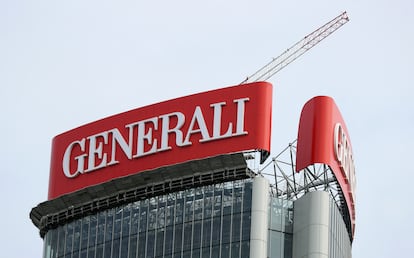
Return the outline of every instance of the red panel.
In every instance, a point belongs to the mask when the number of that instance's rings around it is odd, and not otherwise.
[[[235,86],[206,92],[175,99],[136,109],[87,124],[59,135],[53,138],[49,187],[49,200],[67,193],[73,192],[89,186],[99,184],[117,178],[164,166],[225,154],[257,149],[270,151],[271,118],[272,100],[272,85],[264,81],[240,86]]]
[[[297,147],[296,167],[296,171],[300,171],[308,166],[319,163],[329,165],[333,171],[345,196],[348,207],[353,228],[355,221],[355,198],[354,193],[355,189],[355,171],[349,134],[341,114],[333,99],[325,96],[314,97],[304,105],[300,118]]]

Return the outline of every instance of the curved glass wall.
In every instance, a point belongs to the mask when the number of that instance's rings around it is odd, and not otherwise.
[[[44,258],[106,258],[157,257],[172,258],[179,257],[192,258],[249,257],[249,248],[251,217],[251,203],[252,183],[250,179],[194,188],[139,201],[107,210],[74,221],[47,232],[44,243]]]

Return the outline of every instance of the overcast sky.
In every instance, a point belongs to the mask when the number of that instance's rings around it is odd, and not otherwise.
[[[313,30],[346,10],[350,18],[350,22],[269,80],[274,84],[272,153],[276,154],[296,137],[300,110],[306,101],[316,95],[328,95],[334,98],[347,124],[352,142],[357,175],[356,230],[353,251],[353,258],[380,257],[407,257],[414,252],[412,189],[413,176],[412,155],[414,120],[413,86],[414,34],[412,18],[413,2],[408,0],[329,1],[325,0],[303,1],[240,0],[112,1],[45,0],[37,1],[0,0],[0,84],[1,146],[0,150],[1,178],[0,193],[2,206],[0,214],[0,238],[2,258],[41,257],[43,243],[29,217],[30,208],[47,199],[51,139],[56,135],[86,123],[111,115],[149,104],[190,94],[237,84]]]

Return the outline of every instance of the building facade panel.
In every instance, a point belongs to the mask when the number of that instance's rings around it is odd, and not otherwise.
[[[84,258],[94,258],[163,257],[167,258],[180,257],[235,257],[249,257],[250,239],[252,184],[251,180],[242,180],[194,188],[131,203],[86,216],[82,218],[48,231],[45,236],[44,258],[71,258],[75,257]]]
[[[350,235],[347,229],[342,216],[339,210],[334,202],[330,199],[329,210],[330,210],[329,217],[329,226],[330,224],[329,231],[330,236],[329,247],[329,257],[342,258],[351,258],[352,256],[351,248],[352,244],[350,240]]]
[[[302,257],[304,258],[319,257],[351,258],[351,244],[349,232],[348,232],[343,218],[336,204],[333,200],[328,192],[324,191],[315,191],[306,194],[294,203],[294,219],[293,242],[293,257]]]
[[[269,184],[267,180],[261,176],[257,176],[253,182],[252,201],[252,212],[251,220],[253,225],[254,225],[251,229],[251,240],[250,257],[265,257],[267,249],[268,243],[267,230],[268,232],[268,219],[269,211],[268,213],[269,195]]]
[[[272,258],[288,258],[292,257],[293,225],[293,201],[279,198],[275,197],[271,197],[269,207],[269,224],[268,237],[269,241],[268,249],[268,253],[267,257]]]
[[[44,258],[130,258],[134,257],[173,258],[177,257],[192,258],[222,258],[259,257],[280,258],[303,257],[332,257],[347,258],[351,257],[351,241],[341,213],[337,205],[327,192],[320,191],[307,193],[296,201],[271,196],[269,182],[259,175],[252,179],[245,179],[192,188],[163,195],[155,196],[115,207],[82,217],[50,230],[44,236]]]

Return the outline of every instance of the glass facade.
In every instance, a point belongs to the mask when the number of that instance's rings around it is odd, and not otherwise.
[[[137,201],[101,211],[70,222],[48,231],[44,238],[44,258],[136,258],[140,257],[161,258],[245,258],[257,255],[251,237],[252,227],[265,224],[252,220],[257,211],[252,211],[252,193],[256,193],[260,185],[253,184],[254,179],[247,179],[193,188]],[[254,201],[267,200],[262,203],[268,203],[268,211],[264,212],[268,225],[263,227],[265,240],[267,232],[267,248],[262,249],[268,258],[289,258],[293,257],[294,206],[299,207],[297,202],[301,200],[310,206],[310,201],[301,199],[296,201],[263,196],[270,193],[263,191]],[[345,223],[334,201],[329,198],[329,211],[323,209],[317,212],[329,212],[328,232],[325,240],[318,240],[328,242],[326,252],[330,257],[351,258],[351,244]],[[308,208],[296,214],[307,217]],[[295,240],[301,239],[296,230]],[[300,220],[295,218],[296,222],[300,224]],[[310,237],[305,234],[304,240]]]
[[[271,197],[270,200],[269,218],[268,253],[268,257],[273,258],[292,258],[293,234],[293,201]]]
[[[192,258],[249,257],[249,250],[251,215],[252,181],[249,179],[217,184],[190,189],[138,201],[89,215],[64,225],[48,231],[45,236],[44,247],[44,258],[106,258],[157,257],[172,258],[179,257]]]
[[[352,257],[351,249],[352,245],[348,231],[347,227],[341,214],[334,201],[330,198],[329,209],[330,209],[329,216],[329,257],[342,258],[348,258]]]

